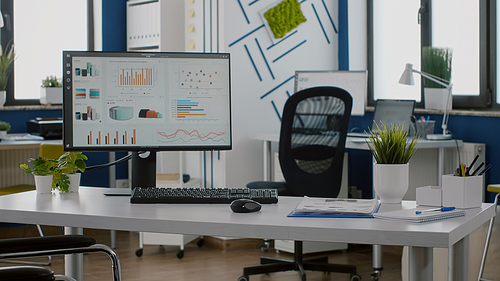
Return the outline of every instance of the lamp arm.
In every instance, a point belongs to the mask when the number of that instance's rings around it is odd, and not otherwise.
[[[451,89],[451,82],[436,76],[432,75],[428,73],[415,70],[412,70],[417,73],[418,73],[423,77],[436,83],[449,89],[450,87]]]

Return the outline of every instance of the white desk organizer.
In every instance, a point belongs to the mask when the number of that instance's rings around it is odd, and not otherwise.
[[[447,206],[459,208],[473,208],[480,207],[482,202],[482,195],[484,187],[484,176],[475,176],[463,177],[451,175],[443,175],[442,178],[443,202],[443,206]]]
[[[431,206],[439,207],[443,206],[442,197],[443,199],[442,192],[442,188],[439,186],[426,186],[422,187],[416,188],[416,205]]]

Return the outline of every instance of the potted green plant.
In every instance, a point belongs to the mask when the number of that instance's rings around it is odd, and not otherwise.
[[[26,174],[33,174],[35,178],[35,182],[36,188],[38,194],[51,193],[51,189],[56,189],[56,185],[54,179],[54,174],[58,172],[57,161],[50,159],[44,159],[41,157],[36,158],[32,158],[28,159],[28,162],[31,163],[32,168],[27,164],[21,164],[20,167],[24,170]]]
[[[0,139],[5,138],[8,131],[10,131],[11,128],[10,123],[4,121],[0,121]]]
[[[409,162],[416,150],[418,135],[414,135],[410,138],[407,131],[403,129],[403,125],[392,125],[389,127],[383,123],[380,128],[377,123],[377,131],[369,130],[367,143],[372,154],[375,160],[373,167],[373,184],[376,194],[380,197],[381,203],[401,203],[402,199],[408,190],[409,180]]]
[[[6,99],[6,87],[8,80],[13,68],[13,63],[15,59],[14,47],[12,43],[9,48],[8,47],[5,53],[3,49],[0,45],[0,107],[3,107]]]
[[[54,76],[47,76],[42,82],[40,90],[40,103],[45,104],[58,104],[62,103],[62,83],[61,79]]]
[[[78,192],[80,181],[81,173],[85,171],[86,167],[86,163],[85,160],[88,160],[87,156],[80,152],[67,152],[62,155],[56,160],[57,166],[57,172],[55,175],[57,186],[60,191],[64,193],[67,192]]]
[[[443,48],[427,46],[422,48],[422,71],[447,81],[451,81],[452,69],[452,50],[449,48]],[[436,83],[428,79],[424,79],[424,93],[425,109],[432,109],[445,110],[447,104],[448,103],[448,111],[452,109],[452,101],[448,102],[448,90],[443,86]]]

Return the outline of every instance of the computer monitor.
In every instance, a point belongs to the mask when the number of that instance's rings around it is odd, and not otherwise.
[[[387,125],[390,128],[392,125],[397,126],[403,126],[403,131],[408,131],[410,127],[410,124],[412,124],[411,119],[413,115],[415,106],[415,100],[388,100],[378,99],[376,103],[371,129],[374,132],[378,132],[378,128],[383,129],[383,124]]]
[[[230,62],[230,53],[121,52],[63,51],[63,140],[65,151],[133,151],[132,184],[142,186],[155,185],[156,163],[156,153],[150,153],[149,158],[138,152],[228,150],[232,149]]]

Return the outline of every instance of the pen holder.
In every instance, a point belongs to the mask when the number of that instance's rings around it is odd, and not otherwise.
[[[434,120],[424,121],[423,121],[420,120],[415,122],[416,132],[417,135],[420,135],[420,138],[425,139],[428,134],[434,134],[435,122]]]
[[[471,176],[465,177],[450,175],[442,175],[443,206],[461,208],[473,208],[480,207],[482,203],[482,196],[484,188],[484,176]]]

